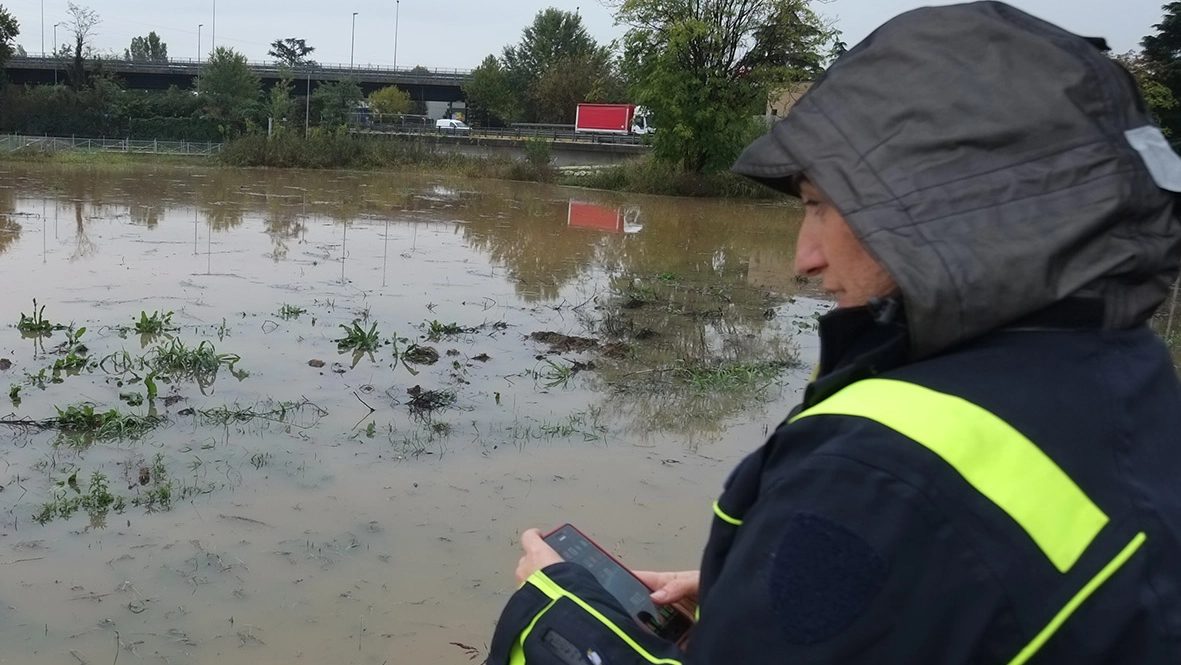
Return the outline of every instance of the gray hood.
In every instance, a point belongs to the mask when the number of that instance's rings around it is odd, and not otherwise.
[[[1156,129],[1129,74],[1084,39],[997,1],[909,11],[889,22],[835,62],[783,121],[745,150],[733,170],[793,195],[792,177],[803,172],[833,203],[865,246],[896,280],[905,302],[914,356],[924,357],[1075,295],[1099,296],[1105,301],[1105,327],[1124,328],[1147,319],[1164,298],[1181,262],[1181,223],[1174,214],[1175,192],[1181,190],[1181,161]]]

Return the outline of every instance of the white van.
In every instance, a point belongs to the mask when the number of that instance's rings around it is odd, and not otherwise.
[[[436,130],[449,133],[469,133],[471,128],[462,121],[458,120],[444,118],[436,121]]]

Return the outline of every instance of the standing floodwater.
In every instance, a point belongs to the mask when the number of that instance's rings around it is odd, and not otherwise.
[[[151,662],[200,664],[466,662],[483,654],[497,612],[511,590],[517,529],[573,521],[634,567],[695,566],[709,520],[709,507],[728,470],[784,416],[808,375],[814,317],[825,305],[800,293],[790,267],[799,211],[789,206],[637,197],[523,184],[387,174],[7,165],[0,167],[0,435],[0,663]]]

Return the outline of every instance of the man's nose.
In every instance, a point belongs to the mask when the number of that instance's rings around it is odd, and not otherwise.
[[[810,227],[811,225],[805,222],[800,231],[797,241],[795,260],[795,270],[798,275],[809,277],[820,275],[828,265],[821,245]]]

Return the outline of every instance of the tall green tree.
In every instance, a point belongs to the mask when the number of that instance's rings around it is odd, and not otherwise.
[[[0,4],[0,71],[2,71],[7,62],[15,54],[15,46],[14,41],[19,33],[19,24],[13,16]]]
[[[371,110],[376,113],[386,115],[406,114],[410,111],[412,101],[409,93],[397,87],[390,85],[377,90],[370,94],[368,99]]]
[[[619,101],[620,94],[612,64],[604,50],[567,57],[557,61],[543,72],[528,92],[528,99],[532,103],[538,118],[546,122],[570,124],[575,123],[577,104],[585,102]]]
[[[557,69],[554,76],[561,76],[561,66],[574,63],[589,64],[601,77],[609,72],[610,50],[597,44],[587,31],[579,15],[551,7],[537,13],[532,24],[523,29],[521,40],[515,45],[505,47],[502,56],[503,68],[514,96],[525,101],[514,119],[559,122],[560,118],[543,112],[536,102],[540,93],[547,101],[542,105],[551,112],[559,101],[536,91],[535,87],[547,73]],[[581,95],[575,95],[581,102],[597,83],[597,75],[592,83],[583,77],[585,84]],[[552,80],[545,88],[551,91],[555,88]],[[574,109],[570,108],[568,113],[572,114]]]
[[[1181,2],[1171,2],[1162,7],[1164,14],[1160,23],[1154,25],[1156,33],[1143,38],[1141,44],[1143,48],[1139,78],[1143,89],[1146,81],[1151,85],[1159,85],[1167,89],[1174,100],[1181,100]],[[1162,127],[1171,137],[1173,141],[1181,140],[1181,106],[1174,104],[1167,107],[1158,107],[1153,109]],[[1146,97],[1150,90],[1145,89]],[[1133,73],[1138,73],[1134,67]]]
[[[139,36],[132,39],[129,48],[125,50],[124,59],[139,62],[168,62],[167,46],[153,30],[146,36]]]
[[[306,57],[316,49],[307,45],[305,39],[287,38],[285,39],[278,39],[272,42],[268,55],[272,56],[278,63],[296,69],[306,65],[316,64]]]
[[[321,119],[321,126],[332,129],[347,125],[351,114],[358,104],[364,97],[362,90],[355,79],[350,77],[337,82],[325,83],[316,88],[312,94],[312,103],[316,105],[319,110]]]
[[[646,107],[659,130],[654,137],[654,155],[661,160],[679,163],[691,173],[726,169],[755,132],[752,117],[762,114],[769,96],[796,82],[814,79],[821,72],[835,33],[809,6],[809,0],[623,0],[616,5],[616,21],[629,27],[624,38],[624,67],[634,101]]]
[[[520,98],[511,88],[506,71],[501,62],[495,55],[488,55],[473,72],[463,88],[467,101],[469,118],[485,125],[503,125],[520,114]]]
[[[233,124],[239,131],[245,128],[246,121],[254,116],[262,92],[258,76],[248,66],[246,57],[231,48],[217,47],[207,63],[203,67],[201,72],[199,94],[205,101],[206,116]]]
[[[294,85],[290,69],[282,67],[280,73],[280,79],[270,90],[266,97],[264,108],[265,115],[273,121],[273,126],[276,132],[280,131],[293,123],[296,117],[296,103],[292,96]],[[303,114],[299,112],[298,116],[302,118]]]

